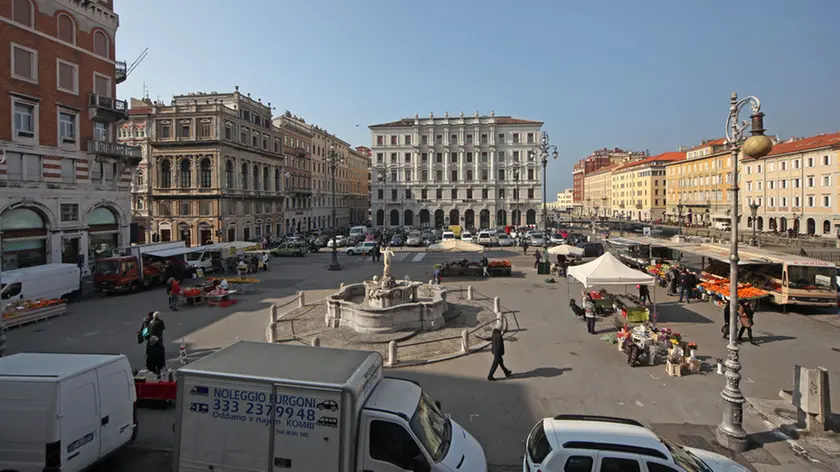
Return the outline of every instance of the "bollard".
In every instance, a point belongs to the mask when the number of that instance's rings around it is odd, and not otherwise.
[[[467,300],[473,300],[473,288],[471,285],[467,287]]]
[[[434,285],[434,280],[429,280],[428,284],[430,285]]]
[[[497,328],[501,330],[503,328],[502,317],[503,316],[501,312],[496,312],[496,324]]]
[[[277,340],[277,336],[276,329],[277,323],[272,321],[269,325],[269,333],[268,342],[271,343],[275,343]]]
[[[299,292],[298,293],[298,308],[300,308],[304,307],[305,303],[305,292],[301,291]]]
[[[344,290],[345,286],[345,284],[344,283],[340,283],[339,289],[342,290]]]
[[[275,323],[278,321],[279,317],[279,309],[277,305],[274,304],[269,307],[270,313],[270,321],[271,323]]]
[[[397,356],[397,342],[393,340],[388,343],[388,357],[385,365],[392,366],[396,365],[398,361]]]
[[[500,299],[499,297],[494,297],[494,301],[493,299],[494,305],[494,312],[498,314],[502,313],[501,312]]]
[[[461,352],[467,354],[465,353],[469,353],[469,333],[465,328],[461,333]]]
[[[320,347],[320,338],[317,336],[316,336],[312,338],[311,342],[311,346],[314,347]]]

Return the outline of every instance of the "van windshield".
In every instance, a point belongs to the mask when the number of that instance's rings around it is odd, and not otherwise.
[[[436,463],[441,461],[448,451],[451,440],[452,431],[450,422],[438,409],[431,398],[424,391],[420,397],[417,408],[409,423],[412,431]]]
[[[187,253],[186,256],[187,261],[200,261],[204,253],[202,252],[190,252],[192,253]]]
[[[788,265],[788,271],[789,287],[795,289],[820,290],[827,290],[831,291],[836,290],[835,269],[828,267],[800,266],[794,265]]]
[[[119,260],[106,260],[96,262],[95,269],[95,273],[100,274],[118,273],[119,269]]]

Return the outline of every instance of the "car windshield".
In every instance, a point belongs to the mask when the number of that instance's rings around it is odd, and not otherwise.
[[[185,258],[189,261],[199,261],[203,255],[203,253],[201,252],[194,252],[190,253],[187,253]]]
[[[114,273],[118,272],[119,266],[119,261],[115,260],[108,260],[104,261],[100,261],[96,262],[95,269],[96,274],[103,274]]]
[[[830,267],[820,267],[806,266],[788,265],[788,273],[789,287],[796,289],[823,290],[836,290],[835,270]]]
[[[448,451],[452,436],[451,423],[438,409],[431,398],[425,392],[421,394],[416,410],[409,423],[411,429],[420,442],[424,446],[431,457],[436,463],[441,461]]]
[[[659,439],[671,453],[676,464],[688,472],[714,472],[702,460],[683,447],[675,444],[660,436]]]

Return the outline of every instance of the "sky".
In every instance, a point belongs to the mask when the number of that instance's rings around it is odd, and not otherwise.
[[[596,149],[618,147],[657,154],[723,136],[731,91],[760,98],[768,133],[786,137],[838,132],[840,125],[836,112],[840,103],[840,41],[835,30],[840,8],[839,0],[589,0],[584,2],[560,0],[302,0],[115,0],[115,8],[121,19],[117,40],[117,59],[132,62],[147,47],[148,55],[117,90],[120,98],[141,97],[145,86],[151,99],[169,102],[172,95],[193,92],[231,92],[237,84],[242,92],[271,103],[278,115],[288,110],[355,145],[371,145],[370,125],[406,117],[481,112],[542,121],[552,143],[558,146],[559,158],[548,165],[548,197],[572,185],[571,166]]]

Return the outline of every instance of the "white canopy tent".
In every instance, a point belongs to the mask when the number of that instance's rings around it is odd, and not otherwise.
[[[428,252],[462,252],[479,253],[485,250],[484,246],[459,240],[446,240],[435,244],[430,245],[427,249]]]
[[[597,259],[588,263],[569,267],[567,274],[582,283],[585,287],[611,285],[627,285],[640,284],[649,285],[654,284],[654,277],[643,272],[631,268],[625,265],[609,252],[608,252]]]
[[[560,245],[554,246],[548,249],[548,253],[552,255],[577,256],[584,256],[584,249],[580,248],[566,244],[562,244]]]

